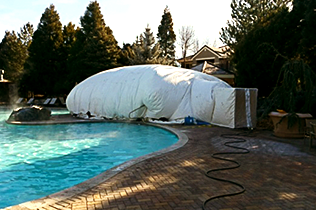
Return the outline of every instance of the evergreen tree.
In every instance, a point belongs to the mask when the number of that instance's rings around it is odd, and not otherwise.
[[[31,91],[37,93],[52,95],[60,94],[57,90],[59,89],[58,85],[58,81],[63,80],[63,69],[60,68],[62,60],[61,53],[61,48],[63,43],[62,26],[59,15],[55,9],[54,5],[51,4],[49,8],[46,8],[45,12],[43,13],[39,23],[37,29],[34,33],[32,42],[29,49],[29,58],[25,66],[27,73],[24,75],[23,82],[24,87],[22,89]]]
[[[18,35],[19,39],[23,42],[22,43],[26,48],[27,49],[29,48],[32,41],[32,37],[34,32],[34,29],[32,24],[28,22],[29,23],[25,24],[21,29],[20,27],[20,33],[18,33]]]
[[[259,94],[262,96],[268,96],[276,84],[281,68],[286,61],[303,57],[300,51],[303,45],[300,42],[302,35],[302,29],[304,29],[304,24],[301,23],[304,15],[304,9],[296,7],[295,3],[292,11],[285,7],[261,21],[256,23],[235,46],[232,61],[234,63],[236,71],[236,82],[238,86],[259,88]]]
[[[300,26],[302,30],[301,35],[302,35],[300,43],[300,52],[305,61],[306,61],[315,72],[316,70],[316,59],[315,61],[316,55],[316,1],[314,0],[310,0],[300,1],[296,0],[295,2],[294,0],[294,7],[293,12],[296,12],[296,15],[302,15],[303,17],[299,16],[297,17],[301,19],[301,24]]]
[[[157,36],[159,45],[160,43],[161,51],[161,56],[166,58],[172,60],[172,64],[174,65],[175,57],[175,46],[176,36],[173,30],[173,23],[170,11],[167,6],[164,11],[164,13],[162,16],[161,24],[158,27],[158,32]]]
[[[67,93],[73,88],[73,84],[69,81],[70,76],[70,68],[68,68],[67,64],[68,64],[72,49],[76,41],[76,33],[81,29],[77,28],[79,27],[75,28],[75,24],[72,24],[72,22],[69,22],[68,25],[65,25],[62,32],[63,36],[63,44],[61,50],[62,55],[61,55],[63,59],[60,65],[60,68],[64,70],[63,74],[65,79],[58,81],[59,85],[58,84],[59,89],[58,91],[66,94]]]
[[[292,42],[292,37],[296,32],[295,23],[294,25],[289,21],[290,15],[287,9],[284,10],[272,16],[264,23],[257,23],[256,27],[251,30],[245,35],[243,39],[236,44],[234,54],[231,61],[235,64],[236,72],[236,83],[238,86],[251,88],[259,88],[259,96],[268,96],[273,89],[277,81],[280,70],[286,60],[284,56],[292,57],[296,52],[291,49],[297,49],[298,42]]]
[[[23,53],[25,56],[23,62],[23,73],[20,75],[18,83],[17,83],[19,87],[20,87],[24,86],[22,84],[23,78],[25,74],[25,66],[27,66],[27,60],[29,56],[29,48],[32,42],[32,38],[34,33],[34,30],[33,25],[29,22],[26,24],[21,28],[20,29],[20,33],[18,33],[18,36],[21,41],[23,45]]]
[[[289,11],[288,6],[289,0],[233,0],[231,4],[232,12],[232,20],[227,23],[228,27],[222,28],[221,35],[221,41],[230,47],[231,60],[236,72],[236,85],[246,87],[258,87],[260,96],[267,96],[273,90],[281,68],[285,60],[281,55],[293,57],[296,52],[298,42],[297,31],[297,19],[293,18]]]
[[[133,44],[131,48],[128,48],[128,56],[129,62],[131,65],[148,64],[158,64],[171,65],[173,61],[169,59],[166,57],[161,57],[161,49],[159,43],[155,43],[155,39],[152,32],[151,33],[151,29],[147,26],[144,33],[139,36]]]
[[[74,84],[80,82],[84,79],[98,72],[112,68],[118,66],[117,61],[119,57],[120,50],[114,37],[111,29],[107,26],[105,24],[103,17],[101,13],[100,7],[96,0],[89,4],[85,13],[80,19],[81,25],[80,31],[76,32],[76,43],[71,51],[71,55],[69,61],[68,66],[71,70],[71,82]]]
[[[159,49],[155,48],[158,45],[155,45],[155,39],[152,32],[151,31],[151,30],[148,25],[144,33],[140,35],[140,45],[138,46],[141,46],[143,50],[143,57],[147,60],[151,60],[152,58],[154,59],[160,55],[157,53]]]
[[[6,79],[16,82],[19,80],[24,68],[23,67],[27,55],[25,49],[25,48],[22,42],[18,37],[14,31],[10,32],[6,31],[3,39],[0,45],[0,69],[6,70],[5,71]]]
[[[72,22],[69,22],[67,26],[65,25],[63,28],[63,48],[65,56],[66,57],[68,57],[74,44],[76,40],[76,32],[80,30],[79,28],[75,29],[75,24],[72,24]]]
[[[127,44],[123,43],[123,46],[120,51],[120,55],[118,61],[118,63],[122,65],[122,66],[126,66],[130,64],[129,61],[129,56],[128,58],[129,53],[131,50],[132,45],[128,43]]]
[[[247,33],[256,26],[256,23],[263,21],[279,11],[286,7],[291,0],[232,0],[231,6],[232,12],[231,16],[232,20],[227,22],[227,27],[221,29],[221,41],[232,49],[232,53],[237,43],[242,40]]]

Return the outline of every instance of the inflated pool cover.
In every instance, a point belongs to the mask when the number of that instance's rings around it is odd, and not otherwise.
[[[121,67],[109,70],[103,71],[88,78],[75,86],[69,94],[66,100],[67,107],[71,113],[83,116],[93,116],[97,118],[123,119],[134,118],[148,118],[157,119],[164,118],[172,121],[182,119],[188,116],[194,117],[195,119],[207,122],[212,122],[216,100],[214,92],[217,89],[221,89],[234,90],[227,83],[215,77],[202,73],[191,70],[176,67],[160,65],[140,65],[136,66]],[[217,109],[225,114],[226,108],[222,110]],[[233,118],[234,116],[228,117]]]

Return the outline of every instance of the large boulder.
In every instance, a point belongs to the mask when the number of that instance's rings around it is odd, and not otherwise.
[[[42,107],[33,105],[32,107],[23,107],[15,109],[11,114],[8,120],[9,121],[38,121],[49,120],[51,116],[51,112],[49,109]]]

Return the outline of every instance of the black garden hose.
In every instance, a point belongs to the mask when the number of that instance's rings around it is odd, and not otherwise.
[[[245,154],[249,153],[249,150],[241,147],[230,145],[233,144],[246,142],[246,139],[245,139],[239,136],[249,136],[249,132],[245,133],[233,134],[222,134],[221,137],[225,138],[234,139],[233,141],[229,141],[224,143],[225,146],[240,150],[237,152],[221,152],[212,154],[212,157],[216,159],[230,162],[235,164],[233,166],[221,168],[213,169],[211,169],[205,172],[205,175],[210,178],[219,181],[232,184],[237,186],[241,189],[239,191],[232,193],[224,194],[211,197],[204,201],[203,206],[202,208],[205,210],[206,208],[206,204],[212,200],[216,199],[230,196],[234,196],[245,192],[245,190],[244,186],[234,181],[224,179],[216,177],[209,175],[213,172],[220,171],[234,169],[240,167],[240,165],[237,161],[221,157],[220,156],[224,155]]]
[[[129,119],[131,119],[131,114],[136,111],[144,107],[146,107],[144,104],[139,107],[133,110],[129,113]],[[144,113],[143,112],[143,114],[144,114]]]

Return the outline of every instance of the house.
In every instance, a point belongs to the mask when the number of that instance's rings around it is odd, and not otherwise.
[[[221,79],[233,86],[235,85],[235,75],[232,73],[230,63],[228,57],[229,46],[225,46],[218,48],[212,47],[205,45],[193,55],[189,56],[188,55],[185,59],[183,58],[177,60],[181,65],[182,68],[192,69],[193,70],[212,75]]]

